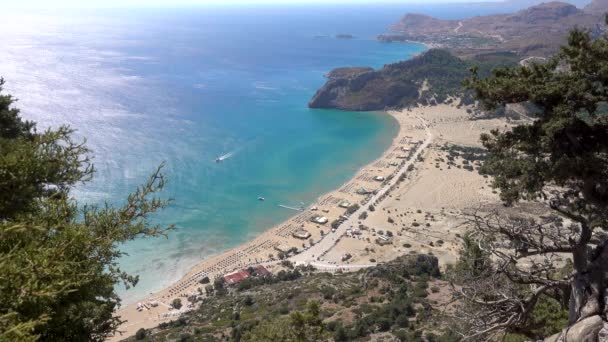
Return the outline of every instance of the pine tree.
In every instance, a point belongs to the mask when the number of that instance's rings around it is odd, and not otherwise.
[[[608,264],[608,238],[604,232],[608,227],[608,117],[605,112],[608,99],[608,37],[593,39],[588,32],[574,30],[569,35],[567,43],[556,56],[541,64],[496,70],[491,77],[481,79],[475,74],[465,84],[487,108],[493,109],[509,103],[528,103],[539,109],[539,114],[532,123],[519,125],[506,132],[495,131],[482,136],[482,142],[489,152],[489,158],[481,169],[493,177],[493,185],[500,190],[501,199],[509,206],[535,201],[548,205],[554,214],[544,218],[505,217],[498,215],[472,215],[480,245],[496,258],[494,289],[495,295],[472,294],[480,287],[470,286],[468,296],[477,304],[485,304],[488,310],[479,315],[477,326],[469,332],[469,337],[517,328],[526,324],[540,299],[545,295],[563,299],[569,310],[569,326],[588,317],[600,315],[605,322]],[[559,259],[564,254],[572,260],[572,272],[564,274]],[[512,249],[504,249],[506,239]],[[512,284],[499,287],[501,281]]]
[[[112,315],[121,302],[114,289],[116,284],[123,282],[127,287],[136,285],[138,278],[120,270],[117,261],[122,254],[119,249],[120,244],[139,237],[164,235],[169,228],[150,223],[150,215],[166,205],[167,201],[154,197],[155,193],[164,187],[166,181],[160,166],[145,184],[130,195],[122,206],[81,206],[72,197],[70,191],[76,184],[90,181],[94,173],[89,151],[84,144],[73,140],[73,129],[63,127],[37,132],[34,123],[22,120],[11,96],[0,94],[0,341],[101,341],[114,334],[121,321]],[[0,80],[0,92],[5,81]]]

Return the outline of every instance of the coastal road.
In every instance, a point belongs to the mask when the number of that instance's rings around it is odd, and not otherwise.
[[[329,233],[320,241],[306,250],[288,259],[296,265],[311,265],[315,266],[315,263],[321,265],[317,260],[318,257],[323,255],[328,252],[337,244],[338,240],[346,235],[346,230],[350,228],[354,228],[358,227],[358,217],[361,212],[368,209],[362,206],[338,227],[334,233]],[[407,171],[408,167],[414,163],[422,152],[431,144],[433,137],[426,121],[421,116],[416,116],[422,123],[426,132],[427,136],[426,140],[420,145],[412,157],[404,165],[400,172],[375,194],[368,203],[373,203],[386,194],[392,186],[396,184],[401,176]],[[347,264],[341,265],[334,265],[330,265],[337,268],[343,268],[348,266]]]

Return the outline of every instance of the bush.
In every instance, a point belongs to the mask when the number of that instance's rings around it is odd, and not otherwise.
[[[194,340],[191,334],[186,333],[181,335],[179,341],[182,342],[187,342],[194,341]]]
[[[365,211],[364,211],[359,215],[359,219],[362,220],[366,219],[368,216],[367,212]]]
[[[368,208],[368,209],[370,212],[374,212],[375,211],[375,207],[372,205],[371,204]]]
[[[331,299],[336,292],[335,288],[334,288],[330,286],[324,285],[320,290],[322,294],[324,299],[328,300]]]
[[[389,330],[391,326],[391,322],[386,318],[380,318],[379,320],[378,318],[377,324],[378,330],[381,332],[385,332]]]
[[[142,328],[141,328],[136,332],[135,337],[135,339],[138,340],[142,340],[146,338],[147,333],[146,329]]]
[[[207,275],[206,277],[202,278],[199,282],[202,284],[208,284],[210,283],[210,279]]]
[[[172,301],[171,306],[174,308],[179,310],[182,306],[182,303],[180,298],[176,298]]]
[[[244,298],[243,303],[246,306],[250,306],[254,304],[254,302],[253,298],[249,295],[248,295]]]
[[[333,336],[334,340],[334,341],[339,342],[348,341],[349,339],[347,335],[346,331],[343,326],[339,326],[335,331]]]
[[[404,314],[403,314],[396,317],[395,322],[396,325],[402,328],[405,328],[409,326],[409,318]]]
[[[354,204],[350,206],[349,206],[346,211],[346,213],[350,215],[351,214],[357,211],[360,207],[358,204]]]

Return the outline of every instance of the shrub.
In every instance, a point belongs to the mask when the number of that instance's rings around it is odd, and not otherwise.
[[[136,332],[135,337],[135,339],[138,340],[142,340],[146,338],[147,333],[146,329],[142,328],[141,328]]]
[[[391,326],[391,322],[386,318],[379,318],[377,322],[377,326],[379,331],[384,332],[389,330]]]
[[[286,305],[284,305],[279,308],[279,312],[281,315],[285,315],[289,314],[290,311],[288,306]]]
[[[254,304],[254,302],[253,298],[249,295],[248,295],[244,298],[243,303],[246,306],[250,306]]]
[[[320,290],[322,294],[324,299],[328,300],[331,299],[336,292],[335,288],[334,288],[330,286],[324,285]]]
[[[346,331],[343,326],[340,325],[335,331],[333,335],[334,341],[338,342],[347,341],[349,340],[349,336],[348,338]]]
[[[350,206],[349,206],[346,211],[347,214],[351,214],[357,211],[360,207],[358,204],[354,204]]]
[[[180,298],[176,298],[172,301],[171,306],[174,308],[179,310],[182,306],[182,303]]]

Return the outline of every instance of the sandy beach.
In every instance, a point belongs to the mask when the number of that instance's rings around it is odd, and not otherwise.
[[[203,295],[205,286],[198,281],[206,277],[212,279],[254,265],[263,264],[273,273],[281,269],[279,255],[297,247],[298,253],[288,258],[296,264],[310,264],[323,271],[352,270],[369,267],[407,253],[434,253],[443,265],[454,262],[458,255],[458,236],[464,233],[462,210],[498,202],[498,197],[489,186],[487,179],[472,170],[467,161],[458,159],[448,162],[446,146],[454,145],[467,148],[480,147],[479,135],[492,129],[505,129],[509,124],[505,119],[471,120],[466,108],[443,104],[430,107],[423,107],[387,112],[399,122],[399,131],[388,150],[379,158],[361,169],[340,188],[320,196],[317,201],[293,217],[266,231],[251,241],[211,258],[202,260],[177,282],[130,305],[122,307],[116,314],[126,321],[121,327],[123,334],[113,337],[115,341],[133,335],[139,328],[151,328],[170,320],[193,308],[186,305],[180,310],[172,310],[170,304],[176,298],[181,298],[184,304],[190,295]],[[356,203],[360,208],[350,215],[345,215],[348,207]],[[341,224],[332,231],[332,223],[341,219]]]

